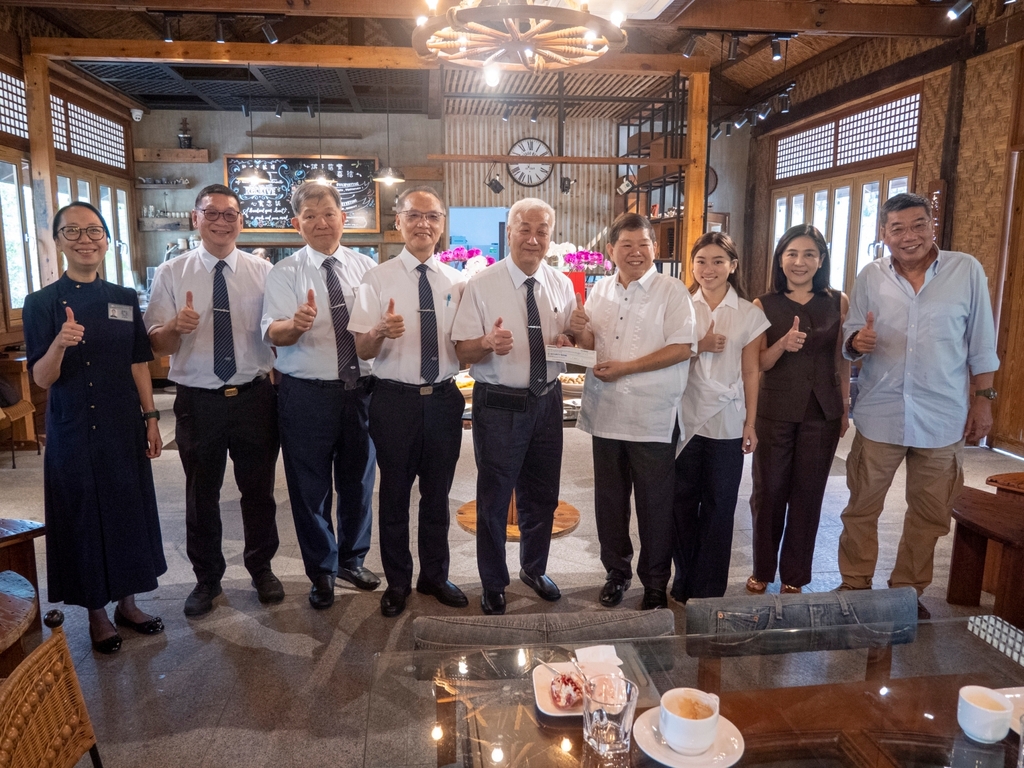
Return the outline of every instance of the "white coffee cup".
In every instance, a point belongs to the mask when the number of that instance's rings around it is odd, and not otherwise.
[[[1014,707],[1007,697],[991,689],[981,686],[971,685],[960,688],[957,712],[957,722],[968,737],[980,743],[995,743],[1005,738],[1009,730]]]
[[[667,691],[661,698],[659,721],[659,728],[662,737],[672,750],[684,755],[698,755],[708,750],[714,742],[717,730],[719,717],[719,699],[716,695],[690,688],[677,688]]]

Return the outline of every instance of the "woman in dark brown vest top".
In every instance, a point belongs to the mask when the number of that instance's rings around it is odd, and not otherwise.
[[[772,325],[762,337],[760,357],[761,378],[756,421],[758,444],[753,457],[753,493],[750,501],[753,523],[753,573],[746,582],[748,592],[763,594],[779,572],[782,593],[798,593],[810,582],[815,541],[828,474],[839,439],[848,429],[849,385],[849,363],[841,356],[842,324],[848,310],[847,295],[829,288],[830,265],[827,244],[819,231],[808,223],[790,228],[780,240],[773,255],[772,292],[755,299]]]

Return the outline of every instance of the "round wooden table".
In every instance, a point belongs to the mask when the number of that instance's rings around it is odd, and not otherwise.
[[[579,526],[580,514],[578,509],[564,501],[560,501],[555,511],[552,533],[552,538],[568,535]],[[465,503],[457,510],[456,521],[461,528],[475,535],[477,528],[476,500]],[[509,506],[506,531],[507,540],[512,541],[520,540],[515,494],[514,491]]]

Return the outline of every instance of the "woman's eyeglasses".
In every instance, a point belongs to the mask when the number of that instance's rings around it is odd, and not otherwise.
[[[233,210],[218,211],[210,207],[205,209],[198,209],[208,221],[214,222],[222,218],[226,223],[234,223],[241,216],[240,212]]]
[[[67,226],[59,228],[58,232],[68,241],[78,241],[84,231],[90,240],[97,241],[106,236],[106,232],[103,227],[93,226],[83,228],[76,226]]]

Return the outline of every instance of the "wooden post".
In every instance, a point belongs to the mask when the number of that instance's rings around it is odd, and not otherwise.
[[[56,162],[51,117],[50,94],[50,83],[47,58],[36,53],[23,56],[30,149],[30,159],[34,216],[40,279],[42,286],[57,281],[61,273],[59,259],[51,233],[56,195]]]
[[[691,271],[688,257],[691,248],[704,231],[704,219],[706,203],[706,179],[710,76],[709,72],[699,72],[688,75],[688,86],[686,120],[686,157],[690,163],[686,169],[684,185],[684,216],[682,221],[683,233],[679,240],[681,265],[680,274],[686,283],[690,281]]]

